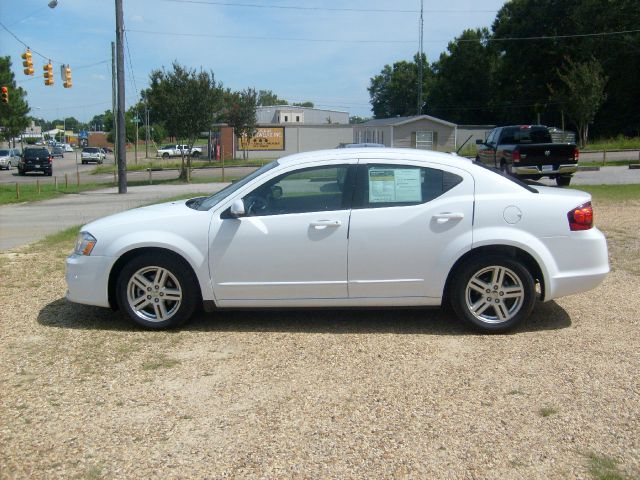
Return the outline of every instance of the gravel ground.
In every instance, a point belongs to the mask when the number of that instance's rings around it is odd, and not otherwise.
[[[247,313],[202,314],[179,332],[148,332],[135,329],[122,315],[108,310],[71,304],[64,301],[63,259],[72,246],[20,248],[0,255],[3,306],[0,327],[0,478],[449,478],[472,479],[637,478],[640,473],[640,302],[637,285],[640,274],[640,243],[637,230],[640,201],[623,205],[596,205],[597,222],[609,238],[613,271],[597,290],[538,305],[531,319],[514,334],[486,336],[471,333],[444,311],[406,311]],[[600,477],[598,464],[609,466],[619,477]]]

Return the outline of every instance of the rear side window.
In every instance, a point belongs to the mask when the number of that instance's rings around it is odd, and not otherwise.
[[[374,164],[359,166],[357,177],[356,196],[353,208],[378,208],[382,207],[416,205],[428,202],[450,190],[462,181],[462,177],[455,174],[438,169],[404,165],[393,165]]]

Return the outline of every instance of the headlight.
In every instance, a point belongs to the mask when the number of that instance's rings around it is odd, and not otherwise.
[[[86,232],[79,232],[74,249],[74,253],[78,255],[83,255],[87,256],[90,255],[97,241],[90,233]]]

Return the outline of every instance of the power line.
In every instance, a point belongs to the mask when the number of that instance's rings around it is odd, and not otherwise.
[[[12,32],[1,22],[0,21],[0,26],[5,30],[19,42],[32,52],[36,54],[45,60],[53,61],[51,62],[60,64],[64,63],[56,60],[51,60],[51,58],[44,55],[33,49],[25,42]]]
[[[187,32],[179,32],[157,31],[133,29],[128,29],[129,32],[154,35],[167,36],[198,37],[244,40],[279,41],[297,42],[328,43],[377,44],[414,44],[416,40],[388,40],[334,39],[324,38],[322,39],[314,38],[270,37],[262,36],[210,34]],[[462,43],[487,41],[491,42],[524,41],[533,41],[561,39],[621,35],[640,33],[640,29],[636,30],[629,30],[609,32],[603,32],[583,34],[519,37],[489,38],[485,40],[481,39],[457,39],[454,41]],[[435,43],[450,42],[451,40],[434,40],[423,40],[428,43]],[[179,1],[177,0],[165,0],[168,1]]]
[[[282,5],[266,5],[250,3],[235,3],[219,1],[191,0],[163,0],[167,2],[204,5],[213,6],[222,6],[250,8],[273,9],[290,10],[313,11],[347,12],[368,13],[401,13],[414,14],[419,13],[419,10],[399,9],[369,9],[347,8],[323,7],[317,7]],[[496,13],[498,10],[464,10],[442,9],[435,9],[433,10],[424,10],[428,13]]]
[[[134,90],[136,93],[136,98],[138,94],[138,91],[137,86],[133,72],[133,68],[128,40],[126,33],[126,30],[124,30],[124,37],[127,54],[128,58],[129,66],[129,74],[130,80],[133,84]]]

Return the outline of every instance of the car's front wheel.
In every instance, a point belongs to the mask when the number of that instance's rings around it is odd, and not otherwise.
[[[125,265],[118,278],[117,285],[117,297],[120,308],[127,313],[130,318],[143,327],[150,329],[158,329],[175,328],[191,317],[197,306],[199,298],[197,280],[191,270],[182,260],[171,255],[163,255],[148,253],[134,258]]]
[[[508,331],[513,328],[529,316],[534,306],[536,295],[534,280],[526,267],[517,260],[494,255],[472,259],[462,266],[455,274],[451,292],[451,304],[457,316],[479,330],[487,333]]]

